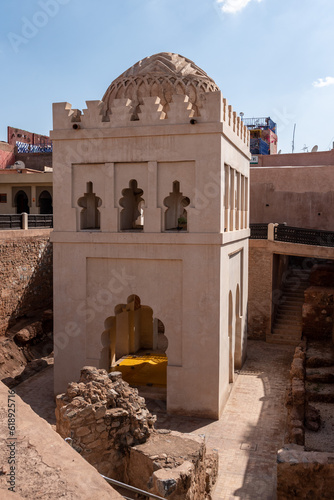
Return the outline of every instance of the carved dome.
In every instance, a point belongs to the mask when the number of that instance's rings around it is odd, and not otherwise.
[[[178,54],[164,52],[150,56],[136,63],[112,82],[102,99],[106,106],[107,113],[111,113],[111,107],[114,99],[125,98],[132,99],[133,113],[132,119],[138,119],[137,114],[143,97],[159,97],[164,110],[168,115],[169,103],[171,102],[173,94],[187,95],[192,104],[195,112],[195,116],[200,114],[199,109],[201,105],[200,95],[205,92],[214,92],[220,90],[215,83],[207,74],[192,61]]]

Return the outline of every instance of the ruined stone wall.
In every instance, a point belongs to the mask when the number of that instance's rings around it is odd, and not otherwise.
[[[0,335],[4,334],[8,327],[12,326],[17,319],[25,315],[33,317],[34,311],[45,309],[52,307],[52,245],[49,240],[50,230],[29,230],[27,231],[0,231],[0,274],[1,278],[0,301]]]
[[[334,483],[334,453],[309,452],[305,451],[303,446],[290,444],[285,446],[278,452],[277,461],[277,500],[286,500],[292,498],[318,500],[333,499]]]
[[[129,484],[154,494],[174,500],[209,500],[211,491],[217,477],[218,467],[218,450],[207,450],[204,438],[163,429],[158,431],[154,429],[155,417],[147,409],[144,398],[139,396],[137,389],[131,388],[128,383],[123,381],[120,372],[112,372],[108,374],[105,370],[92,367],[83,367],[79,383],[69,383],[66,393],[57,396],[57,432],[64,438],[71,438],[73,447],[102,474]]]
[[[257,248],[252,240],[250,240],[249,251],[249,278],[248,301],[248,338],[262,340],[266,340],[266,332],[270,334],[271,326],[271,313],[272,291],[272,253],[265,248]]]
[[[71,437],[76,450],[103,475],[125,481],[124,472],[127,457],[125,451],[128,446],[145,442],[152,430],[155,419],[149,412],[146,407],[144,398],[138,397],[138,391],[122,380],[121,372],[114,372],[109,374],[104,370],[91,367],[84,367],[81,371],[79,383],[70,383],[65,394],[57,395],[57,407],[56,411],[57,423],[57,432],[64,438]]]

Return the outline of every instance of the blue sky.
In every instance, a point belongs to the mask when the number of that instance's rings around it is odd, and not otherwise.
[[[52,126],[52,102],[66,101],[81,109],[85,107],[85,100],[101,99],[112,80],[140,59],[158,52],[175,52],[191,59],[214,79],[227,99],[237,112],[244,112],[245,117],[271,116],[278,124],[279,148],[284,152],[291,152],[293,127],[296,122],[295,152],[300,152],[305,144],[310,149],[317,143],[320,150],[328,150],[334,140],[334,0],[94,0],[11,0],[2,3],[0,23],[0,56],[1,78],[0,107],[0,140],[6,140],[8,125],[47,135]]]

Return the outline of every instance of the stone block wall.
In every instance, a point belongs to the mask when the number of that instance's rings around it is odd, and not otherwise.
[[[0,301],[0,335],[5,334],[7,328],[13,325],[18,318],[25,316],[33,316],[34,312],[47,309],[52,307],[52,245],[49,240],[50,230],[31,230],[26,231],[0,231],[0,274],[1,278]]]
[[[131,445],[145,442],[152,431],[155,419],[149,412],[146,407],[144,398],[138,396],[138,391],[130,387],[128,383],[123,381],[121,372],[113,372],[108,375],[106,371],[92,367],[84,367],[81,371],[79,383],[70,383],[65,394],[57,395],[57,407],[56,411],[57,423],[57,432],[64,438],[71,437],[76,450],[102,474],[123,481],[126,461],[126,455],[125,450]]]
[[[257,248],[252,240],[250,240],[249,251],[249,278],[248,301],[248,338],[259,340],[266,340],[266,332],[270,334],[271,328],[272,277],[272,253],[268,251],[266,247],[262,248]]]
[[[71,438],[73,447],[103,475],[126,483],[154,494],[174,500],[209,500],[212,488],[217,478],[218,466],[218,450],[207,450],[204,438],[165,430],[154,430],[155,416],[148,411],[144,399],[138,395],[137,389],[132,388],[123,380],[120,372],[112,372],[108,374],[105,370],[92,367],[83,367],[79,383],[69,383],[66,393],[57,396],[57,432],[64,438]]]
[[[306,347],[305,343],[301,342],[300,346],[296,347],[290,371],[290,382],[287,394],[286,403],[288,411],[287,425],[288,431],[288,442],[300,445],[304,445],[305,439],[305,426],[304,428],[306,399],[305,396],[305,367],[306,355],[305,351]]]
[[[319,500],[332,500],[334,488],[334,453],[309,452],[305,451],[303,446],[289,444],[279,451],[277,457],[277,500],[288,500],[292,498]]]
[[[305,295],[305,301],[303,305],[302,315],[303,325],[303,334],[308,338],[319,339],[330,338],[332,334],[334,307],[334,288],[332,288],[321,286],[311,286],[305,290],[304,297]]]

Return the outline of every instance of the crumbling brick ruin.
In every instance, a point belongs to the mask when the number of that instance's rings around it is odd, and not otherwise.
[[[155,431],[154,426],[156,417],[147,410],[144,398],[138,395],[137,389],[132,388],[123,380],[120,372],[112,372],[108,374],[105,370],[87,366],[82,369],[79,383],[69,383],[66,393],[57,396],[57,431],[64,438],[70,437],[74,448],[103,475],[125,482],[158,495],[165,496],[172,500],[203,500],[207,498],[216,479],[218,468],[218,457],[216,452],[206,452],[205,439],[166,430]]]

